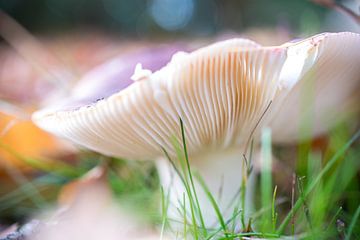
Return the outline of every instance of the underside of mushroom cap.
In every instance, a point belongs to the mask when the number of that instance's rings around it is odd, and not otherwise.
[[[273,131],[273,141],[276,143],[291,143],[318,136],[325,133],[339,121],[343,120],[347,116],[346,112],[353,109],[349,109],[351,103],[360,101],[358,92],[360,88],[360,35],[355,33],[344,32],[342,33],[325,33],[314,37],[312,41],[322,41],[321,45],[322,49],[315,64],[312,65],[304,76],[299,80],[285,99],[269,124]],[[358,109],[360,104],[356,104]]]
[[[34,114],[33,119],[39,126],[58,135],[69,139],[81,145],[104,154],[133,159],[153,159],[163,154],[162,147],[171,154],[175,154],[173,142],[180,139],[179,117],[184,122],[189,154],[193,156],[209,149],[222,149],[240,145],[244,146],[254,134],[254,129],[261,129],[262,124],[273,118],[273,112],[280,108],[283,101],[293,87],[316,62],[323,52],[326,35],[321,35],[296,43],[291,43],[278,47],[263,47],[249,40],[237,39],[217,43],[190,53],[179,53],[174,55],[172,59],[166,66],[144,79],[137,81],[119,92],[92,105],[73,110],[41,111]]]

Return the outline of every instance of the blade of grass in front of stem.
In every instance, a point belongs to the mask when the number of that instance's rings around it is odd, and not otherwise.
[[[252,161],[253,157],[254,145],[254,139],[251,140],[250,148],[249,159],[248,164],[248,168],[247,175],[251,175],[250,174],[252,170]]]
[[[360,204],[356,211],[352,219],[348,229],[348,232],[347,232],[345,240],[350,240],[351,238],[352,232],[355,227],[356,223],[357,222],[360,215]]]
[[[358,130],[353,136],[342,148],[337,151],[333,157],[332,157],[321,171],[317,177],[310,183],[304,192],[304,197],[306,197],[312,192],[315,187],[329,170],[333,167],[339,158],[341,158],[350,147],[360,136],[360,130]],[[286,228],[295,212],[303,205],[303,198],[299,198],[296,202],[294,206],[287,215],[279,227],[277,231],[278,234],[281,235],[284,233],[285,229]]]
[[[238,214],[235,214],[239,212],[241,215],[242,210],[239,211],[239,209],[238,205],[241,205],[238,203],[236,203],[234,208],[233,211],[232,217],[234,220],[233,219],[231,228],[233,232],[235,231],[237,223],[237,219],[234,217]]]
[[[260,175],[261,179],[260,183],[261,185],[261,203],[263,207],[270,207],[272,204],[272,165],[271,141],[271,129],[265,128],[262,133],[261,140],[262,145],[261,146],[261,171]],[[271,227],[270,223],[272,218],[271,211],[266,211],[261,219],[261,230],[265,232],[271,231]]]
[[[226,226],[227,226],[231,223],[235,221],[236,221],[237,217],[240,215],[241,211],[242,210],[239,210],[235,213],[234,213],[232,217],[226,221]],[[213,238],[214,237],[223,230],[222,226],[220,226],[217,230],[212,233],[211,234],[206,240],[209,240]],[[231,231],[234,232],[235,232],[235,230]]]
[[[192,195],[188,181],[186,176],[186,172],[184,164],[182,160],[181,151],[176,143],[176,141],[173,141],[173,145],[177,153],[182,170],[183,174],[183,176],[180,172],[169,156],[166,150],[164,149],[165,154],[168,159],[181,179],[184,185],[185,189],[186,192],[189,199],[189,202],[191,215],[193,226],[194,235],[195,239],[199,239],[198,232],[198,228],[196,218],[195,216],[194,203]]]
[[[189,221],[188,217],[186,221],[187,228],[187,232],[191,231],[192,228],[194,228],[193,224]],[[168,216],[168,221],[170,222],[179,223],[177,224],[182,224],[183,222],[183,220],[170,218]],[[177,210],[179,214],[184,215],[182,214],[183,208],[182,200],[178,200],[182,203],[180,204],[181,210],[180,208],[176,208],[176,210]],[[207,228],[207,230],[211,231],[215,231],[219,229]],[[197,227],[201,229],[200,225],[199,227],[198,225]],[[186,194],[184,191],[185,195],[186,197]]]
[[[200,184],[203,190],[207,196],[212,205],[213,208],[216,214],[222,228],[226,237],[228,234],[227,228],[224,220],[219,207],[215,199],[211,193],[204,180],[199,174],[196,174],[194,175]]]
[[[242,169],[242,176],[243,174],[241,185],[240,194],[240,198],[241,210],[242,210],[240,215],[241,225],[242,223],[242,228],[244,229],[246,228],[245,217],[245,210],[246,194],[247,182],[248,178],[246,174],[244,174],[248,171],[244,170],[247,168],[245,167],[244,166],[245,162],[243,162]]]
[[[242,163],[242,180],[240,190],[240,194],[239,205],[241,205],[241,210],[240,219],[242,226],[243,229],[246,229],[245,216],[246,193],[247,191],[247,182],[250,175],[252,171],[252,166],[253,150],[254,140],[252,139],[251,141],[249,157],[248,161],[244,152],[243,156],[244,160]]]
[[[188,174],[190,180],[191,186],[192,191],[194,195],[200,221],[203,231],[204,237],[206,237],[207,233],[205,223],[202,214],[200,205],[198,199],[197,195],[196,190],[193,179],[190,165],[188,155],[186,142],[184,125],[182,120],[183,119],[179,118],[180,122],[182,139],[183,147],[186,163]]]
[[[167,159],[170,163],[173,168],[178,176],[179,176],[181,180],[185,187],[186,183],[184,177],[183,175],[182,177],[182,175],[175,164],[166,150],[167,149],[162,148],[163,151]]]

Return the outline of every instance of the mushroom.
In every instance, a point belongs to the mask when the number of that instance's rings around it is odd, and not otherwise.
[[[33,116],[34,123],[55,134],[69,139],[83,146],[106,155],[139,160],[155,159],[158,167],[161,183],[169,191],[171,203],[168,214],[173,218],[178,218],[178,212],[185,190],[182,182],[164,155],[164,148],[172,159],[177,158],[173,138],[181,145],[182,138],[179,118],[183,121],[189,158],[192,168],[199,172],[216,200],[222,213],[227,216],[232,213],[226,210],[233,207],[235,203],[231,201],[237,192],[243,177],[244,159],[250,141],[257,138],[261,129],[266,126],[273,127],[275,139],[278,131],[291,130],[293,118],[283,109],[302,81],[309,81],[308,75],[317,70],[316,81],[323,85],[330,76],[332,86],[341,74],[343,86],[353,86],[353,82],[359,77],[359,56],[360,36],[352,33],[324,33],[304,40],[273,47],[264,47],[247,39],[233,39],[213,44],[190,53],[179,52],[174,55],[169,63],[156,71],[146,69],[146,65],[137,65],[132,84],[128,83],[130,76],[119,71],[116,84],[120,86],[125,82],[126,87],[117,88],[117,92],[109,96],[105,90],[104,99],[91,104],[87,101],[70,101],[63,107],[36,112]],[[216,215],[204,191],[196,185],[199,200],[206,226],[213,224],[216,219]],[[255,191],[254,176],[249,176],[246,197],[246,208],[251,208],[252,195]],[[276,125],[280,114],[286,122],[281,129]],[[123,63],[133,69],[137,64]],[[97,90],[98,96],[102,96],[100,84]],[[333,102],[341,101],[347,92]],[[218,193],[220,189],[222,193],[220,198]],[[140,58],[139,63],[145,64]],[[327,69],[328,64],[333,68]]]

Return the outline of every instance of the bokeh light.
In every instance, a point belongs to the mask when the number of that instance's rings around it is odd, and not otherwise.
[[[149,8],[150,13],[153,18],[157,24],[161,27],[166,30],[173,31],[178,30],[185,27],[190,21],[194,13],[195,5],[194,0],[153,0]]]

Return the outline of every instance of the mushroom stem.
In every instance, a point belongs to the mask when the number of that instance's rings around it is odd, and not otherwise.
[[[240,211],[244,206],[245,223],[253,209],[253,198],[255,183],[255,177],[251,170],[248,175],[243,155],[243,150],[234,148],[215,152],[208,152],[194,157],[190,157],[191,167],[191,172],[197,172],[204,180],[209,190],[216,202],[225,221],[233,217],[235,207]],[[165,158],[160,158],[157,162],[157,166],[161,184],[164,189],[166,194],[169,194],[169,206],[167,212],[168,218],[179,221],[183,221],[183,196],[186,196],[185,201],[188,220],[190,217],[189,197],[186,192],[184,184],[178,174],[169,160]],[[208,196],[199,182],[195,180],[195,186],[196,194],[198,198],[201,212],[206,227],[217,227],[219,220],[215,210]],[[246,184],[245,194],[241,194],[241,187],[245,180]]]

